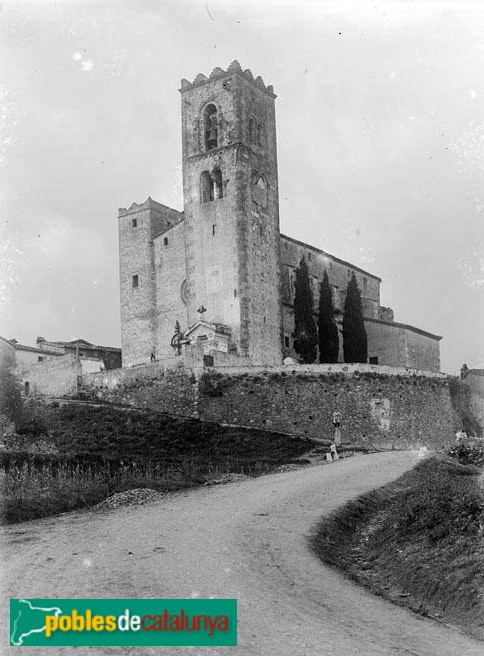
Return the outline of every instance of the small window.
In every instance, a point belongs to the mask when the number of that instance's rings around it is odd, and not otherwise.
[[[290,342],[289,337],[290,336],[286,335],[284,337],[284,344],[286,348],[289,348],[290,346]]]
[[[169,245],[169,241],[168,237],[164,237],[164,241],[163,239],[164,246],[168,246]]]
[[[30,390],[30,386],[28,381],[27,380],[24,384],[24,391],[25,395],[29,395]]]
[[[139,284],[139,281],[138,274],[136,274],[132,276],[132,288],[138,288]]]
[[[337,310],[340,306],[340,300],[339,291],[337,286],[332,286],[332,291],[333,305]]]
[[[132,227],[135,228],[137,227],[137,220],[138,219],[134,218],[132,220]]]
[[[312,255],[309,251],[308,256],[308,260],[311,261],[312,259]]]
[[[258,173],[259,172],[253,169],[252,177],[253,201],[264,208],[266,208],[268,203],[268,187],[267,182],[264,176]]]
[[[38,362],[42,362],[44,361],[44,357],[40,356],[38,356]]]
[[[171,221],[167,221],[167,228],[170,228],[172,224]]]
[[[218,142],[217,113],[217,109],[214,104],[210,104],[205,108],[204,115],[205,145],[206,150],[210,150],[217,148]]]
[[[215,236],[216,232],[216,224],[213,224],[212,227],[212,236]]]
[[[370,356],[369,361],[370,364],[378,365],[378,356]]]
[[[255,143],[255,122],[253,118],[250,118],[249,123],[249,143]]]
[[[257,137],[257,141],[259,146],[263,146],[264,144],[265,136],[265,132],[263,124],[259,124],[258,127]]]

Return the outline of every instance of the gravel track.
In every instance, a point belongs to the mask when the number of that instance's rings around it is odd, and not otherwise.
[[[2,614],[4,618],[9,598],[128,597],[236,597],[239,609],[239,646],[235,648],[56,648],[29,648],[29,656],[80,653],[84,654],[183,655],[291,656],[308,655],[365,656],[410,655],[433,656],[484,656],[484,645],[432,620],[422,618],[372,595],[323,565],[308,549],[306,538],[318,519],[349,499],[397,478],[415,463],[416,454],[395,452],[354,457],[329,465],[315,466],[220,486],[206,487],[173,494],[141,506],[117,508],[106,512],[75,512],[44,520],[39,520],[4,528],[2,542],[3,561]],[[7,627],[1,622],[0,653],[11,656],[19,651],[8,647]]]

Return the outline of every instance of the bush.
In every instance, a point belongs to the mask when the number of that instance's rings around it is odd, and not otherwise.
[[[222,375],[218,373],[214,372],[205,372],[200,376],[199,386],[199,390],[202,395],[210,397],[218,397],[222,396],[223,382]]]
[[[452,447],[447,451],[448,455],[455,459],[460,463],[464,465],[473,465],[477,467],[484,467],[484,441],[478,441],[480,442],[462,443]]]

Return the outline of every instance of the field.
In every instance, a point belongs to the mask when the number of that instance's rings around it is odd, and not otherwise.
[[[84,405],[73,405],[34,412],[19,428],[20,434],[7,451],[0,452],[1,482],[3,494],[2,518],[4,523],[17,522],[93,505],[114,493],[135,488],[148,488],[163,491],[169,491],[209,482],[226,473],[258,474],[273,470],[282,464],[290,462],[310,449],[307,441],[278,434],[204,423],[197,420],[175,418],[154,412]]]

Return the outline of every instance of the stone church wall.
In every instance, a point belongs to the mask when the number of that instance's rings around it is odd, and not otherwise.
[[[295,290],[294,285],[295,271],[299,266],[301,258],[304,257],[307,264],[315,311],[318,311],[320,287],[326,269],[330,285],[333,290],[333,304],[336,311],[343,311],[347,288],[350,278],[351,272],[354,272],[361,292],[364,315],[377,319],[380,299],[380,278],[351,264],[313,247],[281,234],[280,244],[282,273],[283,279],[282,298],[284,303],[293,305]]]
[[[196,417],[204,420],[265,429],[325,440],[332,439],[332,413],[337,410],[343,417],[343,442],[379,448],[401,449],[425,445],[431,448],[440,448],[453,442],[456,424],[447,379],[444,375],[362,365],[305,366],[296,368],[278,367],[267,371],[260,368],[233,368],[224,373],[213,370],[185,370],[163,371],[162,367],[148,366],[121,370],[116,380],[114,371],[83,377],[83,393],[88,397],[153,409],[177,415]]]
[[[154,240],[154,258],[156,278],[157,333],[157,342],[155,352],[156,357],[164,357],[173,355],[173,349],[170,344],[174,332],[175,320],[179,321],[181,329],[185,330],[189,324],[188,320],[187,307],[182,300],[182,284],[186,277],[185,236],[185,222],[181,222]]]

